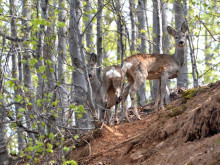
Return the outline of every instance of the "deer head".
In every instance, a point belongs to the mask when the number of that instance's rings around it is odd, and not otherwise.
[[[88,75],[86,76],[88,76],[90,80],[94,80],[93,79],[96,73],[96,71],[97,57],[95,53],[91,53],[93,54],[89,54],[88,57],[88,63],[86,64],[88,72]],[[79,59],[75,58],[74,59],[74,65],[75,65],[77,69],[82,70],[83,70],[83,65],[81,61]]]
[[[174,37],[175,39],[175,44],[176,48],[183,48],[185,46],[186,42],[186,32],[188,29],[188,27],[186,21],[184,21],[182,25],[180,30],[176,30],[169,26],[167,28],[168,33]]]

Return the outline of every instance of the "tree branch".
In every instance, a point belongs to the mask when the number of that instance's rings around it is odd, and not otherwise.
[[[199,22],[201,22],[206,29],[214,40],[218,42],[220,42],[220,40],[215,38],[213,34],[211,32],[207,27],[206,24],[202,21],[201,20],[197,14],[196,17],[197,18]]]
[[[2,30],[1,28],[0,31],[0,36],[2,36],[2,37],[12,41],[19,42],[21,42],[29,40],[30,39],[25,38],[21,38],[9,36],[5,34]]]

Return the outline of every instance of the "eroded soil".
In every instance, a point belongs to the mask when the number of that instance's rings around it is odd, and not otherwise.
[[[113,134],[106,129],[102,128],[100,134],[92,139],[85,145],[77,148],[69,155],[69,159],[75,159],[79,164],[104,165],[128,165],[132,164],[143,165],[211,165],[220,165],[220,82],[218,82],[201,88],[186,98],[179,98],[170,103],[164,111],[155,112],[153,111],[147,114],[142,111],[142,121],[134,120],[130,123],[124,123],[111,127],[114,132]]]

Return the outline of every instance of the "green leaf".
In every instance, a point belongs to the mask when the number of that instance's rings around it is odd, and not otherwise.
[[[9,111],[8,116],[11,117],[13,116],[14,112],[13,111]]]
[[[77,135],[78,134],[74,135],[74,139],[76,139],[76,140],[80,137]]]
[[[24,108],[20,108],[17,110],[21,113],[26,112],[26,109]]]
[[[69,148],[67,147],[62,148],[64,149],[64,151],[68,152],[69,150]]]
[[[38,62],[36,58],[30,58],[29,64],[31,65],[29,66],[33,66]]]
[[[54,134],[52,133],[49,134],[49,139],[53,139],[52,140],[54,139]]]
[[[53,150],[51,149],[46,149],[46,152],[49,153],[53,153]]]
[[[40,68],[36,71],[39,73],[44,73],[46,69],[46,66],[40,66]]]

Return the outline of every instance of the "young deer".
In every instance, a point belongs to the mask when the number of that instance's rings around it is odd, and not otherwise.
[[[159,100],[160,102],[160,107],[158,108],[164,109],[164,94],[168,79],[172,79],[178,77],[179,74],[184,63],[185,58],[184,53],[184,49],[186,41],[186,31],[189,29],[185,21],[182,25],[180,30],[175,30],[169,26],[167,28],[169,34],[175,38],[175,51],[174,55],[162,54],[136,54],[126,58],[123,65],[122,70],[122,78],[126,75],[128,83],[125,88],[122,95],[122,106],[123,104],[125,118],[129,121],[127,110],[125,103],[128,93],[130,93],[133,110],[134,115],[140,120],[140,117],[137,112],[135,103],[134,96],[136,92],[144,81],[149,80],[158,79],[159,83],[157,96],[154,107],[158,107]]]
[[[112,117],[112,112],[115,107],[115,120],[118,125],[118,121],[119,122],[117,114],[117,105],[120,103],[121,99],[121,89],[123,82],[122,74],[121,71],[121,67],[117,65],[113,65],[113,66],[106,67],[103,72],[102,80],[103,96],[103,97],[105,101],[105,108],[109,110],[107,112],[108,119],[108,123],[109,125]]]
[[[103,70],[103,74],[100,81],[98,78],[96,72],[97,57],[96,54],[92,53],[92,54],[88,56],[88,62],[87,66],[88,70],[88,74],[92,89],[93,96],[93,100],[95,104],[97,109],[100,109],[100,118],[104,120],[104,113],[103,109],[108,109],[107,112],[108,119],[107,121],[109,125],[112,117],[112,112],[115,106],[115,118],[116,122],[118,122],[117,109],[117,105],[120,103],[121,99],[121,87],[123,82],[121,74],[121,70],[120,66],[116,65],[111,66],[107,67]],[[82,67],[79,61],[75,61],[76,66],[78,66],[78,68],[82,68]],[[104,108],[100,108],[101,107],[102,107]]]

